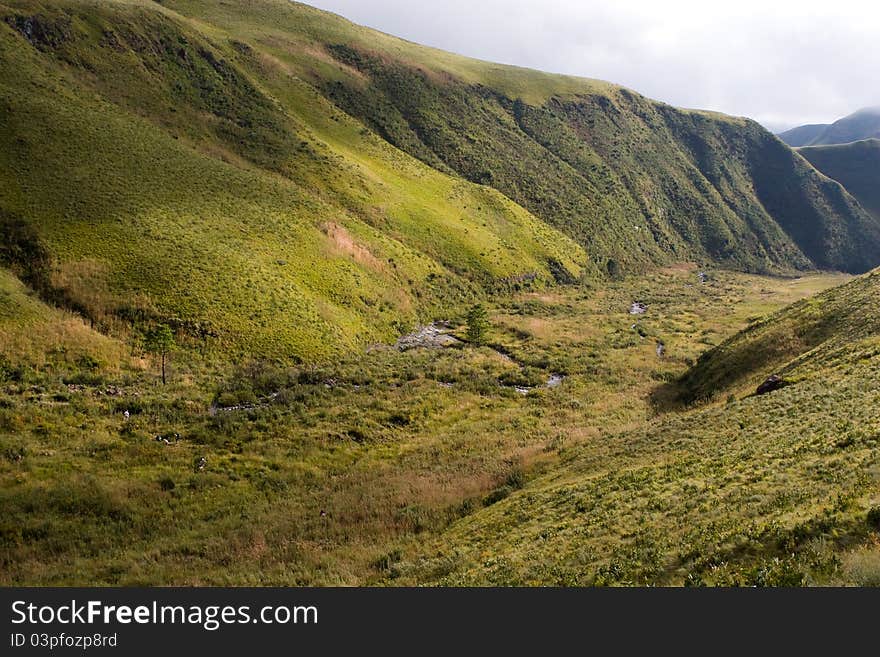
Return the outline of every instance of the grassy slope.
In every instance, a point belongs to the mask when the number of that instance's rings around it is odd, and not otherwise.
[[[493,289],[508,289],[533,279],[536,286],[683,259],[717,259],[737,267],[763,271],[816,266],[860,270],[871,264],[880,231],[839,187],[814,172],[756,125],[742,120],[675,110],[604,83],[487,64],[409,44],[304,6],[267,0],[241,7],[235,4],[11,0],[2,5],[0,55],[5,72],[1,98],[0,210],[33,226],[58,266],[44,273],[64,299],[106,331],[161,317],[195,344],[304,359],[319,359],[392,336]],[[362,119],[416,160],[397,150],[332,105],[331,100]]]
[[[561,451],[563,463],[501,502],[452,525],[448,531],[399,563],[394,581],[458,585],[678,585],[687,584],[783,586],[837,583],[878,584],[876,541],[880,429],[874,409],[880,400],[874,383],[880,373],[877,358],[852,362],[843,368],[764,397],[754,397],[685,414],[672,414],[643,428],[608,432],[599,439]]]
[[[3,370],[3,378],[14,376],[25,367],[86,367],[113,367],[124,358],[125,350],[123,345],[92,330],[77,316],[48,307],[23,285],[16,276],[6,270],[0,269],[0,366]]]
[[[715,349],[706,353],[682,381],[682,397],[687,400],[708,399],[733,387],[754,387],[770,374],[777,373],[796,379],[805,360],[817,367],[822,366],[827,358],[841,350],[844,355],[853,349],[858,350],[861,341],[875,339],[880,329],[880,272],[874,271],[841,287],[802,301],[771,316],[756,322]]]
[[[701,396],[721,391],[750,392],[761,377],[778,370],[793,384],[769,395],[744,397],[682,413],[666,413],[642,426],[612,428],[599,439],[563,451],[561,463],[504,501],[454,524],[441,537],[400,561],[395,579],[451,585],[524,584],[604,585],[653,584],[788,585],[841,583],[878,584],[877,530],[880,426],[875,410],[880,401],[876,384],[880,371],[880,272],[874,272],[774,313],[708,352],[684,381]]]
[[[870,139],[842,145],[824,146],[817,146],[799,149],[799,153],[809,161],[817,169],[827,176],[841,183],[859,202],[862,206],[876,217],[880,217],[880,139]]]
[[[227,30],[285,62],[295,74],[313,83],[345,111],[358,117],[387,140],[438,169],[454,171],[472,181],[489,184],[579,241],[602,269],[611,261],[630,270],[674,259],[715,259],[740,268],[762,271],[818,266],[860,272],[877,265],[880,225],[837,186],[802,163],[790,150],[753,122],[712,114],[676,110],[610,84],[494,65],[428,49],[362,28],[306,6],[276,0],[240,8],[208,2],[168,2],[170,7]]]
[[[5,214],[36,226],[37,236],[60,262],[52,280],[102,324],[137,316],[168,318],[193,338],[214,334],[214,344],[260,353],[315,359],[373,341],[391,339],[416,321],[529,275],[552,282],[551,266],[576,278],[586,257],[576,245],[495,192],[439,173],[398,152],[331,107],[316,91],[253,51],[212,31],[202,32],[152,3],[21,2],[0,5],[0,64],[4,71],[0,95],[2,154],[0,158],[0,204]]]

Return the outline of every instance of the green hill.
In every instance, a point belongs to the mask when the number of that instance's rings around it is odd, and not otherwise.
[[[827,176],[841,183],[858,202],[875,217],[880,218],[880,139],[870,139],[842,145],[824,146],[817,146],[799,149],[799,153],[807,159],[817,169]]]
[[[870,182],[847,173],[861,204],[841,185],[752,121],[665,106],[608,83],[491,64],[419,46],[287,0],[0,0],[0,509],[0,585],[711,584],[784,585],[880,583],[878,540],[880,273],[776,276],[821,268],[863,273],[880,261],[880,219],[871,215]],[[446,348],[403,350],[380,345],[434,318]],[[166,383],[140,334],[160,321],[175,329]],[[467,308],[484,304],[483,344],[468,344]],[[791,384],[767,396],[750,393],[771,372]],[[860,145],[839,151],[809,150],[804,157],[853,157]]]
[[[682,381],[693,399],[719,398],[722,402],[648,417],[643,424],[608,426],[593,439],[559,450],[560,459],[519,490],[508,492],[504,499],[450,525],[442,534],[401,559],[389,582],[443,585],[659,585],[790,586],[840,584],[878,584],[877,524],[880,512],[877,482],[880,423],[876,413],[880,367],[880,270],[771,314],[705,354]],[[754,395],[754,387],[775,371],[789,384],[769,394]]]
[[[445,315],[491,291],[544,286],[683,260],[711,260],[750,271],[786,271],[816,267],[859,272],[877,264],[880,228],[849,196],[752,121],[673,109],[613,85],[480,62],[411,44],[286,0],[247,3],[61,0],[4,0],[0,5],[0,207],[9,221],[25,223],[45,254],[42,295],[82,313],[101,331],[125,331],[142,322],[166,321],[192,345],[311,360],[391,339],[418,322]]]
[[[805,300],[754,323],[747,329],[704,354],[682,380],[683,397],[688,401],[709,399],[733,389],[750,391],[770,375],[779,374],[791,381],[796,381],[803,371],[821,369],[838,360],[844,364],[858,362],[860,358],[875,358],[876,351],[863,345],[876,343],[880,330],[880,271],[874,271],[842,286]]]
[[[31,226],[28,238],[48,254],[40,278],[103,330],[158,318],[171,323],[194,343],[307,359],[321,358],[374,341],[390,340],[411,325],[485,293],[533,277],[537,286],[555,282],[554,276],[579,277],[587,257],[577,245],[491,189],[436,172],[380,141],[302,82],[273,72],[254,50],[206,35],[154,3],[25,2],[0,6],[0,127],[0,207],[5,221]],[[266,88],[271,80],[281,80],[274,96]]]
[[[880,138],[880,107],[873,107],[860,110],[829,125],[811,125],[798,127],[780,134],[779,137],[788,144],[794,147],[845,144],[857,141]]]
[[[439,169],[453,171],[474,182],[491,185],[582,244],[600,267],[635,269],[669,260],[710,259],[757,271],[809,266],[863,271],[876,264],[873,252],[845,244],[857,235],[873,244],[878,240],[877,226],[844,194],[804,168],[768,133],[754,122],[711,114],[676,110],[609,83],[550,75],[466,59],[430,50],[375,33],[299,5],[272,3],[245,22],[259,43],[269,45],[279,59],[295,62],[295,71],[322,89],[334,102],[395,145]],[[230,10],[212,12],[210,3],[186,3],[169,5],[231,29],[244,29],[245,21]],[[329,65],[302,57],[302,40],[330,57]]]

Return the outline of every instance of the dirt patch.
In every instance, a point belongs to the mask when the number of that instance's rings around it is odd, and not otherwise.
[[[350,256],[357,262],[376,271],[384,272],[388,269],[385,264],[378,259],[365,247],[355,240],[346,228],[334,222],[328,222],[321,225],[321,230],[329,239],[331,247],[334,251]]]

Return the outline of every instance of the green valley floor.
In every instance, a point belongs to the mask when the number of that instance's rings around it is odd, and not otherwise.
[[[94,350],[119,355],[119,366],[105,366],[89,354],[88,326],[34,307],[33,329],[0,311],[0,585],[683,585],[879,584],[880,420],[877,415],[880,340],[865,339],[844,357],[831,355],[822,368],[795,368],[794,384],[763,397],[753,391],[773,370],[755,366],[718,394],[685,406],[678,381],[712,347],[795,301],[848,281],[848,276],[827,274],[774,278],[679,265],[602,287],[570,286],[500,298],[487,308],[490,325],[483,347],[465,343],[464,317],[448,316],[449,347],[433,349],[375,345],[364,354],[322,366],[287,366],[269,361],[222,363],[189,350],[171,353],[169,385],[161,386],[155,363],[130,346],[96,336]],[[31,304],[23,290],[4,280],[2,304]],[[40,341],[40,358],[19,358],[29,337]],[[79,336],[75,355],[47,347],[70,343],[57,334]]]

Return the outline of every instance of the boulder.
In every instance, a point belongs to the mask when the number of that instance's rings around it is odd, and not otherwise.
[[[769,377],[757,388],[756,393],[758,395],[764,395],[782,388],[789,384],[788,382],[778,375],[773,374]]]

